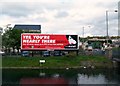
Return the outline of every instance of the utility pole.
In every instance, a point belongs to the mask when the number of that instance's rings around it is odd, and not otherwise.
[[[107,47],[108,45],[108,38],[109,40],[108,31],[108,11],[106,11],[106,35]]]
[[[83,28],[83,45],[84,43],[84,26]]]
[[[108,16],[108,12],[110,11],[106,10],[106,35],[107,47],[108,45],[109,36],[108,29],[109,29],[108,24],[108,19],[109,21]],[[114,12],[118,12],[118,10],[114,10]]]

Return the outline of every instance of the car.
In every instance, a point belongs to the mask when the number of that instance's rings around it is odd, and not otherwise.
[[[21,54],[23,57],[28,57],[29,55],[29,51],[22,51]]]
[[[5,54],[5,52],[1,51],[0,50],[0,55],[4,56]]]
[[[94,50],[93,49],[92,46],[88,46],[87,50],[90,51]]]
[[[0,54],[4,54],[6,52],[0,51]]]
[[[50,56],[50,52],[48,51],[43,51],[42,55],[43,57],[47,57]]]
[[[59,51],[54,51],[54,56],[62,56],[62,53]]]

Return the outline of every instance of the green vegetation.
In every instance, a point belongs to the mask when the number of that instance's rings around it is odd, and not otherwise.
[[[23,31],[22,30],[14,29],[9,29],[11,30],[7,30],[6,33],[3,34],[2,39],[2,46],[4,46],[6,50],[4,51],[7,52],[7,50],[10,54],[10,48],[13,48],[13,53],[15,48],[18,50],[19,50],[21,42],[21,33],[23,33]]]
[[[2,47],[6,48],[5,49],[6,54],[7,53],[11,53],[10,50],[11,47],[13,50],[13,54],[16,48],[18,51],[19,54],[19,51],[21,43],[21,33],[32,33],[34,32],[25,31],[18,29],[8,28],[10,29],[6,31],[2,36]],[[35,32],[33,33],[37,33],[39,32]]]
[[[104,57],[100,56],[77,56],[71,57],[65,56],[59,57],[60,56],[56,57],[3,57],[2,60],[2,66],[5,67],[31,67],[35,68],[33,67],[46,68],[67,68],[65,67],[72,68],[76,68],[87,67],[104,68],[110,68],[112,67],[112,63],[111,60],[108,59]],[[47,61],[43,64],[39,64],[39,60],[43,60],[43,59]]]

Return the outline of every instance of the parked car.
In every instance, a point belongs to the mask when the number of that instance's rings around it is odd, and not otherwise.
[[[4,56],[5,54],[5,52],[1,51],[0,50],[0,55]]]
[[[45,57],[50,56],[50,52],[48,51],[43,51],[42,56]]]
[[[22,51],[21,54],[22,56],[27,57],[29,56],[29,51]]]
[[[61,51],[54,51],[54,56],[62,56],[63,55]]]
[[[93,49],[93,47],[92,46],[88,46],[87,50],[90,51],[94,50]]]

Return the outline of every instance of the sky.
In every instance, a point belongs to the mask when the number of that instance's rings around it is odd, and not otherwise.
[[[44,33],[57,34],[76,34],[81,36],[82,38],[83,34],[83,27],[84,29],[84,36],[106,36],[106,11],[108,11],[108,22],[109,34],[110,36],[114,36],[118,35],[118,13],[113,11],[118,9],[118,4],[119,0],[0,0],[0,27],[6,28],[6,25],[11,24],[10,27],[12,27],[16,24],[34,24],[41,25],[41,30],[44,35]]]

